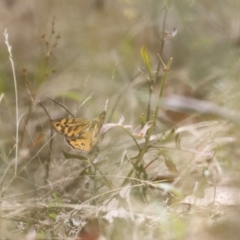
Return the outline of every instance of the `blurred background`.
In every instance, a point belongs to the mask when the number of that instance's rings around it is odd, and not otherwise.
[[[107,97],[109,97],[111,108],[119,93],[124,90],[129,83],[133,83],[138,74],[141,82],[146,80],[140,70],[143,66],[142,60],[140,56],[140,49],[144,44],[150,53],[153,70],[156,70],[161,42],[160,37],[163,26],[164,1],[144,1],[140,0],[112,1],[107,0],[75,1],[31,1],[1,0],[1,17],[0,30],[8,29],[10,43],[12,47],[18,82],[20,108],[25,106],[27,96],[23,68],[27,69],[29,84],[36,95],[35,101],[45,99],[46,95],[53,97],[66,96],[81,103],[93,93],[92,99],[88,102],[87,109],[80,109],[85,116],[85,111],[97,113],[103,108]],[[212,95],[217,92],[218,96],[218,102],[222,103],[238,97],[234,92],[238,78],[237,70],[239,63],[238,57],[239,51],[239,24],[238,15],[239,5],[238,1],[215,1],[191,1],[171,2],[166,21],[166,31],[171,34],[175,30],[177,35],[165,42],[162,57],[166,63],[171,56],[174,60],[172,65],[170,81],[187,83],[202,96],[207,96],[206,91]],[[11,101],[14,87],[12,79],[12,72],[8,57],[8,52],[2,36],[1,47],[1,62],[0,91],[5,93],[7,98]],[[128,92],[119,104],[118,111],[129,113],[131,119],[137,114],[142,111],[139,107],[139,96],[142,89],[138,86]],[[46,62],[46,56],[55,42],[58,34],[57,47],[53,49],[51,57]],[[51,36],[53,21],[55,34]],[[129,107],[126,109],[126,101]],[[136,111],[130,111],[133,107]],[[49,42],[48,47],[45,41]],[[229,96],[226,101],[225,96]]]
[[[107,95],[113,103],[117,93],[124,89],[126,85],[134,81],[139,71],[143,66],[140,54],[140,48],[145,45],[151,56],[151,61],[154,69],[158,61],[158,54],[161,44],[160,37],[163,24],[163,12],[164,2],[158,1],[127,0],[123,1],[94,0],[88,1],[31,1],[1,0],[1,20],[0,29],[2,34],[7,27],[18,79],[19,99],[21,107],[26,96],[25,83],[22,68],[27,69],[30,83],[36,92],[37,98],[41,100],[47,95],[54,97],[68,95],[80,102],[85,100],[91,93],[95,94],[89,103],[91,108],[103,108]],[[239,49],[239,25],[238,15],[239,5],[238,1],[214,1],[190,1],[172,2],[166,21],[166,30],[170,33],[176,29],[177,35],[165,42],[162,58],[166,63],[170,57],[174,58],[171,70],[174,74],[175,82],[184,81],[194,87],[206,79],[229,82],[234,90],[238,75],[235,70],[239,63],[238,59]],[[1,74],[0,91],[8,94],[13,93],[12,73],[8,58],[8,53],[2,36],[1,47]],[[49,45],[54,44],[56,35],[60,36],[56,47],[53,51],[48,63],[46,64],[46,55],[48,50],[43,35],[49,41]],[[135,96],[127,96],[124,100],[128,102],[132,108],[139,104],[134,101]],[[226,95],[228,90],[225,84],[221,94]],[[55,36],[51,36],[53,21],[54,25]],[[213,88],[211,84],[207,86],[213,90],[218,90],[220,86]],[[51,74],[52,69],[57,72]]]

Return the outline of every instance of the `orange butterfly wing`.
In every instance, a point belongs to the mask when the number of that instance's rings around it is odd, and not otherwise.
[[[94,147],[97,142],[99,133],[101,129],[104,122],[106,116],[106,112],[104,110],[102,113],[97,116],[98,117],[90,121],[86,119],[78,118],[62,118],[56,119],[51,121],[51,126],[56,132],[65,136],[65,139],[68,145],[75,149],[83,151],[89,151]]]

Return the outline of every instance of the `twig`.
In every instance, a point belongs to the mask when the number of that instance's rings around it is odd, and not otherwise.
[[[75,117],[64,105],[53,99],[47,96],[47,98],[51,100],[62,107],[62,109],[63,107],[65,111],[66,110],[74,119]],[[49,115],[49,114],[48,113],[48,115]]]
[[[10,44],[9,45],[8,37],[8,33],[6,28],[3,34],[5,39],[5,41],[4,41],[7,47],[9,53],[9,57],[12,69],[14,84],[15,91],[16,109],[15,108],[16,114],[16,135],[15,142],[16,140],[15,153],[15,175],[17,172],[17,168],[19,149],[18,150],[19,144],[19,125],[18,118],[19,114],[18,103],[18,99],[17,82],[14,63],[12,56],[12,52],[11,50],[12,48]]]

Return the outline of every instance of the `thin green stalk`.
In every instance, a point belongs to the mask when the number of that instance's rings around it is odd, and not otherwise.
[[[153,128],[155,124],[157,116],[159,109],[160,100],[163,94],[163,92],[165,84],[167,78],[167,74],[170,68],[172,62],[172,58],[171,57],[168,63],[166,68],[165,66],[165,72],[162,81],[159,93],[159,99],[158,104],[155,111],[154,118],[154,125],[148,130],[145,143],[143,147],[137,157],[137,159],[133,167],[128,174],[126,179],[123,181],[122,186],[124,186],[128,181],[128,180],[132,175],[134,171],[142,160],[143,157],[147,150],[149,146],[150,138],[152,134]],[[161,38],[161,44],[160,49],[158,55],[161,56],[163,51],[165,40],[165,34],[166,22],[168,10],[171,4],[171,0],[169,0],[168,4],[169,5],[164,8],[164,13],[162,29]],[[149,121],[150,117],[151,106],[152,98],[152,94],[154,81],[150,72],[149,87],[149,96],[147,110],[147,114],[146,121]],[[155,76],[155,81],[157,80],[160,69],[160,68],[162,61],[160,56],[158,63],[157,70]]]
[[[141,161],[148,148],[148,144],[149,144],[150,137],[146,137],[146,140],[144,146],[141,150],[137,157],[137,158],[136,162],[135,162],[133,167],[128,174],[126,178],[121,185],[122,186],[126,185],[126,184],[129,180],[134,172],[138,165]],[[152,132],[152,127],[151,127],[148,132],[151,134]]]
[[[150,119],[150,115],[151,107],[152,99],[153,85],[154,82],[151,76],[149,83],[149,97],[148,101],[147,112],[146,121],[148,122]]]
[[[155,111],[154,120],[154,125],[149,129],[147,134],[145,143],[139,154],[135,163],[133,169],[131,169],[127,176],[127,178],[123,181],[122,186],[124,186],[128,181],[128,180],[132,175],[134,171],[138,165],[142,160],[142,159],[148,148],[149,143],[151,135],[152,135],[153,128],[155,124],[157,115],[159,110],[159,104],[161,97],[162,97],[165,84],[167,78],[167,74],[170,68],[172,62],[172,58],[170,58],[170,59],[165,70],[165,73],[163,77],[159,93],[159,101]],[[167,6],[165,9],[163,21],[162,31],[161,38],[161,44],[160,48],[159,55],[162,55],[163,50],[165,41],[165,31],[167,15],[169,7]],[[151,105],[152,97],[152,93],[154,81],[150,73],[149,88],[149,96],[147,110],[147,122],[150,118]],[[161,64],[162,62],[160,57],[159,60],[155,77],[155,81],[157,80],[160,69]],[[169,6],[171,5],[171,1],[170,0]]]
[[[134,171],[138,165],[142,160],[142,159],[148,148],[151,135],[152,135],[153,128],[155,124],[148,130],[148,132],[146,138],[146,140],[144,146],[141,150],[134,165],[134,168],[130,170],[130,171],[127,176],[127,178],[123,181],[122,186],[124,186],[127,182],[128,180],[132,175]],[[156,121],[156,119],[158,114],[160,101],[163,94],[163,90],[164,90],[165,83],[167,79],[168,72],[171,66],[173,59],[174,58],[170,58],[168,63],[166,67],[165,66],[165,71],[160,88],[159,95],[159,100],[155,111],[154,120],[154,124]],[[160,61],[161,63],[161,59],[160,57]]]
[[[161,57],[162,56],[165,40],[165,33],[166,23],[167,15],[169,7],[168,6],[163,9],[165,10],[164,13],[163,22],[161,36],[161,44],[160,49],[158,53]],[[157,80],[160,69],[161,63],[159,60],[158,64],[157,69],[155,76],[155,81]],[[171,0],[169,5],[170,6],[171,4]]]
[[[154,117],[154,124],[156,121],[156,117],[157,119],[159,109],[160,101],[163,95],[163,92],[167,78],[168,73],[170,69],[173,59],[174,58],[170,58],[167,65],[164,70],[164,74],[162,79],[159,93],[159,98],[155,112]],[[161,63],[161,60],[160,61]]]

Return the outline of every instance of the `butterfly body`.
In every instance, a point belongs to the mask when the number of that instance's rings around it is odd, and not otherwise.
[[[101,113],[95,118],[93,120],[89,120],[81,118],[62,118],[51,120],[50,125],[51,123],[51,128],[57,132],[58,133],[64,135],[66,141],[68,145],[69,145],[74,149],[76,149],[82,151],[90,151],[96,145],[100,131],[103,125],[106,116],[106,112],[104,111]]]

